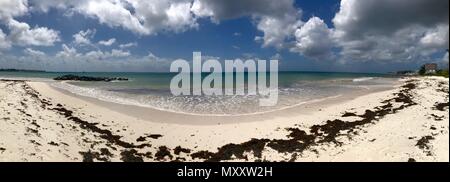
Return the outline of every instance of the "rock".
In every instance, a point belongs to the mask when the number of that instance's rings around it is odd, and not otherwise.
[[[62,75],[64,76],[60,76],[53,79],[56,80],[62,81],[66,80],[77,81],[102,81],[106,82],[115,81],[128,81],[128,78],[114,77],[94,77],[86,76],[68,75]]]

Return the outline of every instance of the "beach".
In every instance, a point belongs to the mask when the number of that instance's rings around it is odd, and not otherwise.
[[[394,88],[377,90],[366,93],[362,91],[351,96],[342,98],[331,98],[296,107],[285,108],[272,112],[233,116],[204,116],[200,114],[186,114],[118,104],[81,96],[53,87],[48,82],[7,79],[0,80],[0,161],[64,161],[83,162],[102,161],[106,162],[177,161],[283,161],[295,162],[324,161],[415,162],[449,161],[449,107],[449,79],[441,77],[407,77],[399,80]]]

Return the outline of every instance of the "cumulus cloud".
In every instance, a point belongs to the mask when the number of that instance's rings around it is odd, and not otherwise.
[[[249,17],[259,32],[255,40],[261,42],[262,47],[274,47],[278,49],[288,49],[301,55],[318,60],[336,58],[341,61],[372,61],[397,62],[427,60],[436,53],[441,53],[448,48],[449,41],[448,16],[448,0],[341,0],[340,8],[332,21],[333,25],[328,25],[318,17],[313,17],[306,21],[301,21],[302,13],[300,8],[295,7],[295,0],[146,0],[81,0],[77,1],[61,0],[0,0],[0,24],[5,25],[6,31],[0,30],[0,49],[7,49],[15,45],[25,46],[29,45],[40,46],[49,46],[60,40],[58,32],[49,28],[37,26],[31,28],[27,23],[16,21],[17,17],[24,16],[34,11],[47,12],[52,8],[57,8],[64,12],[77,13],[96,20],[100,23],[112,27],[118,27],[135,33],[139,35],[153,35],[163,32],[173,32],[178,33],[198,28],[199,19],[209,19],[215,23],[230,19]],[[55,57],[72,57],[91,60],[95,57],[105,59],[132,57],[129,52],[121,50],[79,52],[73,47],[63,44],[62,49]],[[71,46],[91,44],[95,31],[90,29],[76,33],[73,38],[75,45]],[[115,39],[98,41],[98,44],[108,46],[115,43]],[[118,45],[120,49],[137,46],[137,43],[132,42]]]
[[[26,55],[20,56],[7,55],[3,56],[0,56],[0,65],[7,68],[33,69],[36,70],[59,71],[86,71],[90,72],[121,71],[130,71],[143,72],[168,70],[170,66],[171,60],[166,59],[153,56],[132,57],[125,59],[113,57],[102,59],[92,59],[83,56],[74,58],[63,58],[52,56],[45,57],[45,59]]]
[[[137,42],[129,42],[131,43],[120,44],[119,47],[120,48],[122,49],[136,46],[138,45]]]
[[[37,0],[32,0],[32,6],[41,11],[47,11],[52,8],[57,8],[81,14],[98,20],[100,23],[105,24],[111,27],[120,27],[141,35],[149,35],[156,34],[160,31],[182,32],[198,26],[196,20],[190,8],[192,4],[192,0],[150,0],[146,1],[136,0],[99,0],[91,1],[87,0],[73,1]]]
[[[286,40],[292,38],[297,27],[303,22],[300,21],[301,11],[294,6],[294,0],[281,0],[277,1],[269,0],[216,0],[212,1],[206,0],[149,0],[145,1],[139,0],[98,0],[92,1],[84,0],[76,1],[36,0],[30,0],[31,7],[36,10],[46,12],[51,8],[57,8],[72,12],[74,12],[97,19],[101,23],[113,27],[120,27],[142,35],[151,35],[163,31],[180,33],[193,28],[198,28],[198,18],[209,18],[218,24],[222,20],[244,17],[250,17],[256,21],[258,31],[264,32],[262,36],[255,37],[255,40],[261,40],[264,47],[269,47],[284,48]]]
[[[95,36],[96,30],[94,29],[88,29],[84,31],[82,30],[77,33],[73,35],[74,41],[75,44],[80,45],[90,45],[91,43],[91,39]]]
[[[56,57],[67,60],[72,60],[76,61],[76,59],[97,60],[101,60],[110,58],[114,58],[127,57],[131,55],[129,51],[125,51],[116,49],[112,49],[111,51],[104,51],[98,50],[92,51],[88,51],[84,53],[80,52],[74,47],[69,47],[68,45],[64,44],[62,46],[62,50],[55,55],[55,57]]]
[[[6,21],[16,16],[20,16],[26,14],[28,10],[28,4],[27,0],[4,0],[0,1],[0,21]]]
[[[120,27],[142,35],[151,35],[163,31],[180,33],[193,28],[198,28],[198,18],[209,18],[217,23],[223,20],[244,17],[250,17],[257,22],[257,29],[264,33],[254,39],[263,41],[263,47],[267,47],[272,46],[278,48],[283,48],[286,39],[292,38],[295,30],[302,22],[300,20],[301,13],[299,9],[295,8],[293,0],[281,0],[277,1],[267,0],[217,0],[213,1],[205,0],[150,0],[146,1],[136,0],[101,0],[89,1],[85,0],[75,1],[35,0],[31,0],[31,6],[38,10],[47,11],[51,8],[58,8],[88,16],[96,19],[101,23],[113,27]]]
[[[0,50],[3,49],[7,49],[11,47],[11,43],[6,39],[6,33],[5,35],[2,29],[0,29]]]
[[[294,0],[281,0],[277,1],[267,0],[218,0],[214,1],[202,0],[195,0],[191,9],[196,16],[203,17],[209,17],[215,22],[219,22],[223,20],[248,16],[254,19],[257,23],[257,29],[263,33],[263,36],[256,36],[254,40],[263,42],[263,47],[271,47],[281,48],[285,47],[286,40],[292,37],[297,27],[303,23],[300,21],[301,11],[294,7]]]
[[[115,49],[114,49],[110,51],[112,52],[104,51],[106,52],[100,51],[92,51],[88,52],[82,56],[85,57],[83,58],[90,60],[101,60],[110,58],[114,58],[125,57],[130,56],[130,52],[126,51],[119,50]]]
[[[25,50],[24,48],[24,53],[27,55],[35,57],[42,57],[47,55],[43,52],[38,50],[35,50],[31,48],[26,48]]]
[[[265,34],[261,37],[257,36],[254,40],[263,40],[263,47],[267,47],[272,46],[278,48],[278,49],[285,48],[286,41],[292,37],[295,31],[303,22],[297,20],[297,16],[291,14],[287,14],[282,17],[262,16],[259,21],[257,25],[257,29],[263,32]]]
[[[412,25],[433,26],[440,23],[448,22],[448,9],[449,1],[437,0],[366,0],[362,1],[358,0],[341,0],[340,9],[333,20],[335,26],[338,31],[342,31],[344,37],[349,39],[356,38],[370,34],[378,35],[379,34],[391,35],[400,29],[409,27]]]
[[[341,55],[344,60],[380,61],[410,61],[422,59],[437,51],[441,51],[448,48],[448,11],[449,1],[435,0],[367,0],[363,1],[357,0],[341,0],[340,9],[333,20],[335,28],[335,37],[338,45],[342,50]]]
[[[425,47],[434,48],[432,47],[437,48],[448,47],[449,41],[449,29],[448,25],[443,24],[439,24],[441,25],[438,25],[434,28],[427,30],[424,36],[420,39],[420,43],[424,45]]]
[[[56,57],[69,58],[73,58],[78,57],[81,55],[77,52],[76,48],[70,47],[65,44],[62,44],[62,50],[56,54]]]
[[[29,2],[29,9],[33,10],[31,11],[42,12],[46,13],[52,8],[65,9],[69,9],[70,11],[69,6],[71,6],[73,4],[77,4],[80,2],[85,1],[83,0],[76,1],[70,0],[28,0]]]
[[[46,27],[37,27],[31,28],[28,24],[23,22],[19,22],[13,19],[10,19],[8,25],[10,31],[9,38],[12,42],[21,46],[31,45],[36,46],[52,46],[56,42],[60,41],[59,32],[53,30]]]
[[[217,0],[213,1],[207,0],[195,0],[192,7],[194,14],[205,17],[210,17],[218,21],[226,19],[230,19],[237,18],[245,16],[250,16],[257,15],[261,16],[264,15],[276,17],[282,17],[288,13],[294,13],[297,11],[293,5],[293,0],[281,0],[277,1],[269,0]]]
[[[0,24],[5,24],[8,28],[10,32],[6,39],[12,44],[22,46],[32,45],[35,46],[52,46],[56,42],[60,41],[59,32],[53,30],[46,27],[41,27],[37,26],[32,29],[26,22],[20,22],[14,19],[15,17],[24,15],[29,12],[28,4],[28,0],[2,0],[0,3]]]
[[[112,27],[122,27],[138,33],[141,34],[147,34],[152,33],[141,24],[140,20],[127,9],[122,1],[99,0],[97,1],[84,1],[77,3],[73,5],[73,10],[74,9],[78,12],[98,19],[100,23],[108,25]]]
[[[295,31],[296,43],[295,47],[291,48],[291,51],[298,52],[305,56],[310,57],[316,59],[329,59],[332,57],[332,53],[331,48],[333,47],[332,32],[324,22],[324,21],[317,17],[313,17],[307,21],[303,26],[299,28]]]
[[[190,8],[192,4],[190,0],[150,0],[146,1],[132,0],[127,0],[135,10],[135,15],[139,18],[143,25],[148,31],[150,34],[155,33],[163,30],[175,32],[182,32],[192,28],[196,28],[198,25],[194,16]]]
[[[111,53],[110,55],[114,57],[125,57],[130,56],[130,52],[128,51],[118,50],[116,49],[112,49]]]
[[[114,38],[112,38],[108,40],[102,40],[98,42],[100,44],[106,46],[110,46],[116,42],[116,39]]]
[[[173,59],[162,58],[150,53],[144,56],[131,56],[129,52],[120,50],[102,51],[91,51],[84,53],[80,53],[74,48],[63,44],[60,52],[53,55],[40,56],[39,51],[31,49],[25,49],[24,54],[20,56],[7,54],[0,56],[0,66],[7,68],[34,69],[35,70],[60,71],[91,71],[95,72],[112,71],[135,71],[139,72],[160,71],[168,70]]]

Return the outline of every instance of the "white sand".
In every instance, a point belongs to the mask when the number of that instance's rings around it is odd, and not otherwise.
[[[324,125],[327,120],[341,119],[348,122],[359,120],[362,117],[341,117],[345,111],[363,114],[366,109],[372,110],[383,105],[382,101],[391,98],[403,88],[373,93],[343,102],[333,102],[321,108],[303,112],[300,107],[273,114],[257,115],[250,117],[235,117],[223,118],[190,116],[166,113],[142,109],[134,112],[142,112],[143,118],[135,114],[124,114],[130,111],[111,103],[101,102],[79,97],[59,91],[42,82],[22,82],[0,81],[0,161],[80,161],[84,160],[124,161],[141,158],[145,161],[169,161],[174,160],[201,161],[205,159],[192,159],[191,154],[205,150],[215,153],[218,148],[230,143],[239,144],[253,139],[278,139],[286,141],[292,139],[287,137],[290,132],[285,128],[296,128],[311,134],[310,129],[312,125]],[[448,103],[448,79],[436,77],[409,78],[418,86],[410,91],[412,100],[418,104],[400,110],[396,113],[390,113],[368,124],[355,128],[357,134],[343,135],[335,138],[341,145],[330,142],[318,142],[322,137],[314,138],[314,143],[302,151],[290,152],[279,152],[263,142],[262,158],[255,157],[249,148],[257,148],[257,144],[250,144],[243,148],[234,149],[230,160],[243,161],[264,160],[275,161],[406,161],[413,159],[419,162],[426,161],[449,161],[449,127],[448,106],[442,111],[434,109],[435,103]],[[184,153],[176,154],[174,149],[178,146],[190,149],[190,154]],[[160,150],[160,146],[165,146],[172,157],[157,158],[165,153]],[[63,108],[73,111],[69,117],[53,109]],[[93,125],[89,127],[81,125],[71,115]],[[430,140],[423,141],[422,149],[416,145],[420,139],[427,136]],[[105,137],[105,132],[122,137],[114,139]],[[244,157],[235,156],[239,149],[245,150]],[[150,134],[159,134],[163,136],[156,139],[146,136]],[[392,102],[393,107],[399,107],[402,103]],[[37,98],[32,96],[34,90],[40,94]],[[137,141],[141,136],[146,141]],[[89,151],[91,155],[80,155]],[[52,105],[45,105],[46,99]],[[141,144],[151,144],[145,146],[137,147]],[[344,129],[341,134],[348,133]],[[443,89],[447,92],[436,90]],[[435,118],[432,114],[440,118]]]

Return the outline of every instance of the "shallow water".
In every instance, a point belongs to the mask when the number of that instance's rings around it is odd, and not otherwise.
[[[323,99],[352,93],[358,91],[382,87],[391,87],[398,79],[382,74],[342,73],[289,72],[280,72],[278,77],[279,91],[278,103],[274,106],[266,107],[259,106],[259,99],[263,96],[257,95],[238,95],[228,96],[224,95],[214,96],[216,95],[208,96],[204,95],[198,96],[173,96],[170,91],[170,82],[175,74],[165,73],[72,73],[78,75],[112,77],[127,77],[131,81],[109,82],[60,82],[52,81],[51,78],[70,73],[20,72],[0,72],[0,77],[18,77],[43,81],[48,81],[53,86],[80,95],[96,98],[105,101],[151,108],[181,113],[223,115],[231,115],[266,112],[303,104],[319,99]],[[248,78],[245,73],[244,77]]]

